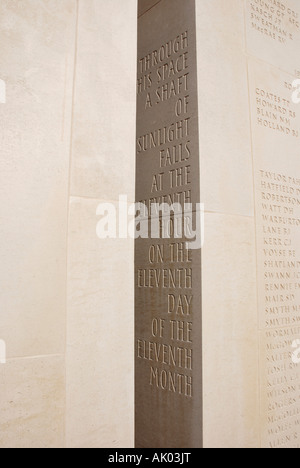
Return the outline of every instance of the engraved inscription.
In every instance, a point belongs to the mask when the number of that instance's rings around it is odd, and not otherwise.
[[[300,386],[300,365],[293,360],[294,344],[300,337],[300,179],[298,153],[298,143],[300,127],[300,120],[298,108],[292,101],[288,75],[272,67],[255,64],[253,69],[255,70],[253,87],[251,91],[252,101],[253,143],[255,173],[258,279],[258,296],[260,327],[261,404],[263,419],[263,446],[267,448],[300,448],[300,420],[299,416]]]
[[[292,352],[292,344],[295,339],[300,336],[300,326],[284,328],[275,328],[265,332],[265,350],[267,363],[266,368],[266,392],[265,397],[267,400],[267,422],[268,448],[300,448],[300,414],[299,401],[300,395],[299,372],[299,364],[293,363],[291,358]]]
[[[292,108],[291,101],[282,96],[279,96],[268,90],[257,88],[256,91],[256,104],[257,122],[259,125],[286,135],[299,138],[299,131],[296,126],[295,120],[297,116],[295,111]]]
[[[267,172],[260,170],[261,188],[261,206],[262,214],[261,225],[263,241],[262,253],[264,261],[265,315],[265,324],[266,328],[277,326],[285,326],[300,323],[300,301],[296,304],[296,298],[299,293],[300,285],[300,248],[293,241],[300,233],[300,179],[285,175]]]
[[[300,447],[300,421],[299,417],[300,383],[300,370],[298,364],[293,363],[292,357],[294,340],[300,337],[300,254],[299,243],[294,241],[300,238],[300,179],[285,174],[273,173],[261,170],[259,174],[261,186],[261,221],[262,251],[264,279],[265,318],[264,323],[265,330],[264,350],[267,363],[265,376],[266,380],[265,393],[267,413],[267,434],[270,448]]]
[[[185,31],[139,60],[137,87],[138,99],[145,102],[145,111],[166,101],[173,100],[171,118],[175,119],[184,113],[184,119],[137,137],[137,155],[155,150],[152,154],[155,172],[150,178],[149,194],[155,194],[156,197],[140,201],[150,210],[154,202],[173,204],[173,202],[183,204],[192,201],[192,189],[188,189],[192,183],[191,174],[192,166],[183,164],[187,157],[191,156],[186,139],[190,134],[189,93],[189,61],[189,31]],[[191,355],[193,350],[171,345],[138,339],[138,358],[156,362],[156,366],[149,365],[149,383],[158,389],[176,392],[185,397],[191,398],[193,393],[193,378],[182,371],[193,371]],[[193,266],[186,268],[145,268],[137,270],[137,287],[164,290],[188,290],[193,290]],[[177,299],[175,294],[166,294],[166,309],[152,323],[152,338],[167,339],[178,344],[185,342],[192,345],[192,322],[172,320],[168,316],[181,299]],[[148,255],[152,266],[153,250],[159,253],[160,264],[192,263],[191,254],[182,241],[181,248],[170,240],[170,244],[151,246]],[[167,353],[175,349],[180,355],[180,359],[167,359]],[[189,365],[182,365],[183,354],[190,357]],[[153,324],[160,323],[160,334],[154,333]],[[177,146],[160,148],[175,141]],[[192,317],[191,309],[188,316]],[[167,365],[171,370],[165,369]]]
[[[247,46],[248,52],[267,63],[272,65],[298,77],[300,68],[299,49],[300,51],[300,5],[298,0],[245,0],[245,11],[247,42]]]
[[[251,28],[258,33],[275,41],[285,44],[294,40],[294,36],[299,30],[300,26],[300,22],[299,12],[294,10],[290,5],[290,2],[271,0],[250,0],[248,6],[249,16],[248,18],[251,24]]]
[[[185,113],[185,118],[162,128],[155,130],[137,138],[137,154],[144,153],[153,149],[157,150],[152,153],[154,170],[162,172],[152,174],[149,194],[158,194],[155,198],[140,201],[150,210],[154,202],[166,203],[170,206],[173,201],[182,205],[192,200],[192,194],[188,187],[192,184],[191,175],[192,165],[183,165],[183,144],[186,152],[188,143],[184,141],[190,134],[189,95],[189,54],[189,31],[184,31],[173,40],[169,41],[139,60],[139,71],[141,75],[137,81],[138,99],[145,100],[145,111],[166,101],[173,99],[173,119]],[[192,344],[192,322],[172,320],[168,316],[175,307],[175,303],[180,301],[174,294],[166,294],[168,298],[165,311],[152,322],[152,338],[161,339],[161,343],[138,339],[138,358],[157,363],[149,366],[149,384],[160,390],[174,392],[182,396],[191,398],[193,394],[193,377],[183,372],[193,370],[192,361],[192,349],[165,344],[164,339],[178,344],[187,343]],[[192,266],[188,268],[145,268],[137,270],[137,287],[164,290],[193,290],[193,270]],[[158,250],[161,263],[170,264],[183,263],[191,263],[191,253],[182,241],[181,248],[170,240],[170,244],[151,246],[149,251],[150,265],[154,249]],[[159,149],[163,145],[174,141],[178,142],[176,146]],[[168,248],[168,263],[165,252]],[[192,312],[189,308],[189,316],[192,317]]]
[[[157,217],[159,234],[164,238],[136,239],[135,283],[136,289],[136,409],[137,446],[176,447],[201,446],[202,371],[201,340],[200,251],[188,249],[185,234],[182,229],[182,219],[178,221],[173,207],[179,206],[183,212],[185,204],[189,204],[191,216],[196,210],[196,203],[200,203],[199,186],[199,157],[196,60],[195,0],[164,0],[139,19],[139,43],[137,85],[137,140],[136,199],[146,220],[151,212]],[[176,429],[179,425],[182,429],[179,435]],[[184,215],[184,225],[189,216]],[[153,204],[160,206],[153,211]],[[169,14],[174,10],[176,14]]]

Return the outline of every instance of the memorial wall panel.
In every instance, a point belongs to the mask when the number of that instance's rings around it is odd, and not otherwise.
[[[300,5],[298,0],[245,0],[245,19],[247,38],[247,49],[250,54],[283,70],[293,74],[297,73],[300,77],[300,58],[299,54],[300,46]]]
[[[300,370],[299,363],[293,361],[294,346],[300,337],[300,250],[299,246],[300,232],[300,168],[299,164],[300,106],[293,103],[291,86],[292,76],[271,65],[253,59],[249,61],[249,82],[252,125],[256,219],[258,290],[258,307],[260,327],[261,406],[262,410],[261,416],[262,446],[268,448],[300,448],[299,404],[300,396]]]

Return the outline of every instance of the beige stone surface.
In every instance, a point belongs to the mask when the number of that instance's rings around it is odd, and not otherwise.
[[[104,3],[96,0],[79,1],[79,10],[72,149],[71,189],[69,231],[67,353],[67,397],[66,442],[68,447],[133,447],[134,390],[133,385],[133,334],[134,330],[133,279],[133,241],[120,240],[99,240],[96,235],[96,210],[99,200],[118,200],[120,194],[126,194],[129,201],[134,201],[136,69],[136,28],[137,2],[130,0],[116,0]]]
[[[65,374],[63,357],[57,356],[9,360],[6,365],[0,365],[0,448],[63,448],[64,440],[65,388],[64,374]]]
[[[296,175],[299,169],[298,158],[298,144],[300,137],[300,106],[292,101],[293,90],[291,86],[294,79],[292,75],[286,73],[270,65],[262,63],[254,59],[249,59],[249,87],[250,101],[254,160],[255,170],[268,169],[274,173],[282,171]]]
[[[300,60],[299,56],[300,42],[300,5],[298,0],[265,1],[251,0],[244,0],[245,4],[245,19],[247,38],[247,49],[250,54],[264,61],[290,73],[299,75],[300,71]]]
[[[209,2],[196,1],[198,60],[199,125],[200,139],[200,176],[201,200],[205,208],[205,242],[202,252],[202,296],[203,332],[204,448],[260,448],[259,405],[259,352],[256,275],[254,205],[247,61],[245,54],[244,4],[238,0],[213,0]]]
[[[265,271],[264,260],[297,260],[300,255],[300,251],[297,252],[296,257],[290,257],[285,255],[281,258],[277,258],[271,254],[272,250],[283,250],[288,246],[297,249],[299,244],[299,230],[288,224],[278,223],[272,227],[278,230],[273,233],[266,230],[268,223],[264,223],[264,216],[277,216],[286,219],[297,219],[300,215],[300,211],[297,204],[300,177],[299,155],[300,127],[300,107],[292,102],[292,91],[287,87],[294,78],[274,67],[254,60],[249,60],[249,75],[250,101],[251,109],[256,203],[258,264],[259,281],[258,282],[260,314],[260,327],[265,328],[265,322],[268,318],[264,312],[265,306],[265,298],[266,294],[264,277]],[[294,291],[296,303],[300,303],[300,291]],[[262,254],[266,248],[270,253],[267,257]],[[288,197],[288,203],[282,202],[283,197]],[[284,236],[283,228],[290,229]],[[283,245],[289,240],[289,245]],[[294,182],[289,180],[294,177]],[[292,189],[292,193],[287,191]]]
[[[300,179],[299,156],[300,120],[300,107],[292,102],[292,93],[290,86],[292,76],[270,65],[251,59],[249,63],[249,83],[252,124],[256,212],[257,264],[258,305],[260,334],[260,378],[262,445],[266,448],[299,448],[299,400],[300,366],[292,362],[293,341],[300,339],[300,291],[299,287],[300,267],[300,251],[299,247],[300,233]]]
[[[100,218],[96,216],[96,210],[100,201],[72,198],[70,207],[69,250],[67,359],[67,447],[131,447],[133,443],[134,386],[133,388],[134,328],[133,316],[134,310],[134,300],[133,293],[134,275],[133,240],[99,239],[96,235],[96,225]]]
[[[258,448],[260,444],[259,435],[259,387],[257,315],[256,296],[255,239],[254,223],[252,218],[205,213],[205,243],[202,253],[202,268],[203,280],[202,284],[203,304],[203,367],[204,389],[204,448]]]
[[[247,75],[247,64],[244,52],[245,43],[243,2],[239,0],[196,1],[197,21],[198,77],[199,113],[201,184],[201,202],[205,204],[205,209],[209,211],[250,216],[254,214],[252,183],[252,170]]]
[[[74,122],[71,190],[72,196],[79,196],[117,200],[120,193],[128,194],[130,200],[134,201],[134,172],[133,159],[135,151],[136,50],[136,26],[137,4],[135,0],[115,0],[107,2],[96,0],[80,0],[79,5],[79,14],[76,83],[74,107]]]
[[[298,403],[299,399],[299,367],[292,362],[292,342],[299,337],[299,306],[298,267],[282,266],[279,271],[291,275],[276,279],[276,267],[266,267],[265,260],[299,261],[299,228],[293,227],[283,235],[284,225],[266,224],[264,215],[282,216],[300,219],[300,214],[296,200],[299,196],[299,162],[298,153],[300,129],[299,106],[292,103],[292,82],[298,66],[299,34],[297,25],[284,26],[293,29],[294,37],[281,44],[249,26],[248,15],[253,6],[270,5],[274,2],[247,2],[214,0],[210,2],[197,2],[199,98],[200,124],[201,201],[205,203],[206,217],[202,266],[204,364],[204,447],[249,447],[284,448],[299,447]],[[275,307],[267,301],[266,287],[272,288],[291,281],[292,295]],[[267,195],[291,195],[295,202],[282,202],[281,198],[262,199],[262,191]],[[265,257],[264,249],[285,251],[286,258]],[[248,52],[258,59],[245,56],[244,23],[247,29],[246,34]],[[299,9],[298,2],[283,2],[284,8]],[[229,213],[244,216],[228,216]]]
[[[300,448],[299,415],[300,414],[299,399],[300,363],[293,363],[291,355],[295,348],[292,347],[294,340],[299,340],[300,336],[300,325],[292,325],[294,326],[266,330],[260,332],[260,355],[261,359],[260,376],[261,412],[261,418],[260,422],[262,435],[262,448],[281,448]]]
[[[72,192],[87,197],[118,198],[119,193],[127,193],[130,200],[134,198],[136,7],[136,1],[45,0],[20,2],[3,0],[0,6],[0,64],[1,94],[0,121],[2,129],[2,157],[0,163],[2,178],[0,193],[2,203],[0,211],[1,263],[0,274],[1,290],[0,339],[6,341],[9,363],[0,367],[0,447],[64,447],[64,424],[67,417],[67,441],[71,446],[82,445],[88,447],[133,445],[133,314],[131,272],[133,265],[133,244],[126,243],[102,245],[96,237],[96,212],[92,201],[78,207],[71,198],[69,295],[68,356],[67,388],[64,381],[65,366],[63,357],[51,356],[65,353],[66,339],[67,253],[68,199],[72,113],[74,109]],[[74,69],[76,42],[78,46],[76,75]],[[65,395],[67,391],[69,413],[65,413]],[[75,80],[75,100],[72,108],[74,76]],[[79,16],[77,42],[76,37],[77,12]],[[77,249],[81,250],[78,264]]]
[[[64,349],[67,207],[69,155],[73,72],[75,41],[76,5],[75,0],[53,1],[42,1],[26,0],[26,8],[24,2],[3,0],[0,5],[0,74],[6,85],[6,104],[0,104],[1,147],[0,170],[1,174],[0,195],[1,200],[0,217],[1,258],[0,277],[1,288],[0,337],[6,341],[8,357],[15,357],[62,353]]]

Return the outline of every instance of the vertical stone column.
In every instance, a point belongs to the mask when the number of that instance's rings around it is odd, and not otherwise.
[[[0,167],[1,177],[0,196],[1,200],[0,215],[0,281],[1,285],[0,336],[1,343],[5,342],[6,359],[0,363],[0,448],[55,448],[64,446],[65,406],[65,339],[66,317],[66,253],[70,143],[76,24],[76,4],[74,0],[53,1],[49,2],[29,0],[24,2],[3,0],[0,5],[0,98],[1,150]]]
[[[163,0],[159,2],[140,2],[138,28],[137,127],[136,201],[140,204],[141,222],[147,233],[136,241],[135,273],[136,303],[136,447],[198,447],[202,445],[202,369],[201,316],[201,250],[194,249],[196,241],[189,250],[186,243],[189,239],[186,230],[180,232],[181,227],[192,229],[192,219],[196,217],[200,198],[198,119],[195,0]],[[157,222],[160,226],[160,234],[156,236],[152,226]],[[153,208],[153,203],[160,207]]]
[[[99,239],[96,233],[98,204],[106,201],[118,210],[119,195],[127,196],[128,203],[134,202],[136,35],[137,5],[135,0],[3,0],[0,4],[0,110],[1,134],[0,281],[1,285],[0,330],[0,448],[64,448],[132,447],[134,435],[133,368],[133,284],[134,244],[132,239]]]
[[[244,3],[239,0],[216,0],[208,1],[196,0],[197,20],[197,45],[200,151],[200,175],[201,199],[205,207],[205,243],[202,251],[203,333],[204,447],[246,448],[260,446],[259,425],[259,387],[258,320],[256,285],[257,280],[256,273],[255,207],[254,203],[251,134],[248,88],[247,60],[245,51]]]
[[[128,205],[134,202],[135,119],[136,31],[137,3],[132,0],[79,0],[76,65],[74,96],[69,211],[68,261],[67,366],[66,395],[67,402],[66,421],[66,443],[68,447],[102,448],[109,447],[132,447],[134,443],[133,335],[134,323],[133,285],[134,243],[130,238],[119,238],[120,229],[116,233],[116,238],[98,239],[96,231],[97,224],[102,217],[96,213],[100,203],[108,203],[119,217],[119,196],[127,197]]]

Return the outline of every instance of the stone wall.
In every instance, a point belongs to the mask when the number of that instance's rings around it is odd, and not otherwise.
[[[119,193],[126,194],[130,202],[134,196],[135,87],[136,63],[136,0],[24,0],[3,0],[0,6],[1,140],[1,221],[0,274],[1,290],[0,339],[6,343],[7,363],[0,366],[0,447],[72,447],[131,446],[133,442],[133,244],[129,241],[104,241],[96,237],[96,209],[100,200],[118,201]]]

